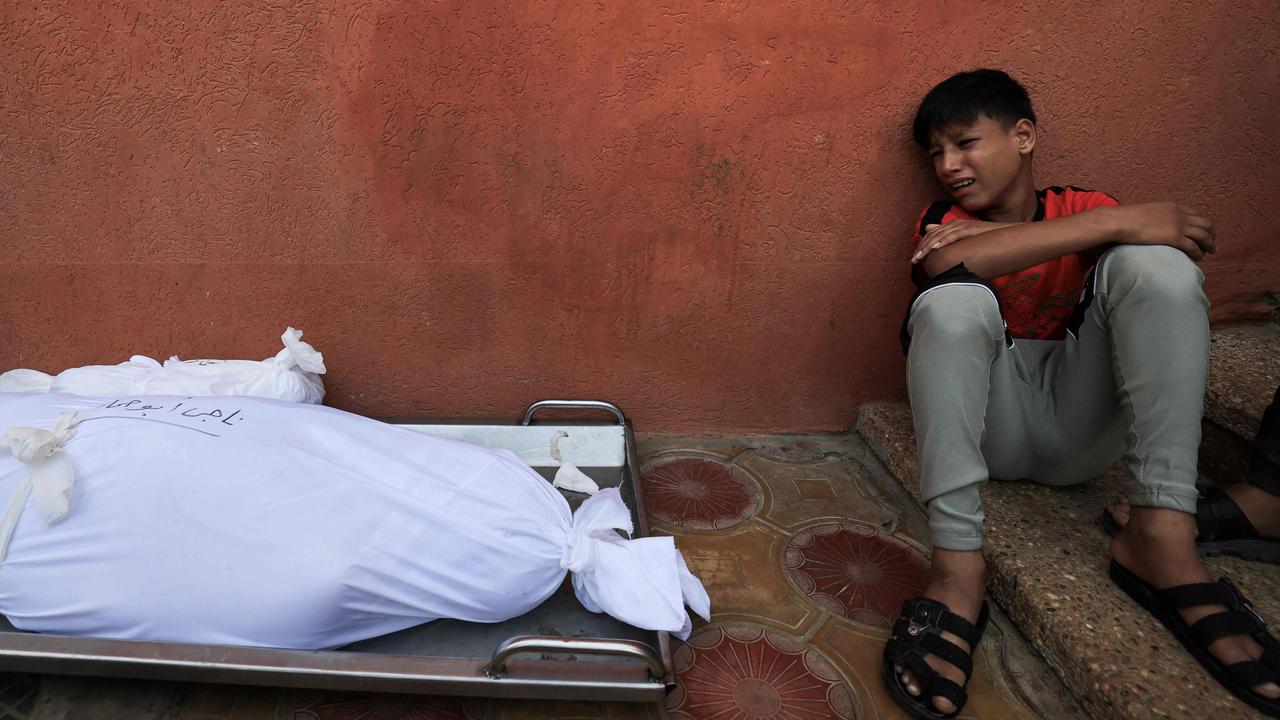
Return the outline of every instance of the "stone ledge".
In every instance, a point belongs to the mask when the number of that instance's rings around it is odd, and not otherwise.
[[[1106,504],[1119,496],[1124,472],[1116,471],[1074,488],[1046,488],[1023,482],[989,482],[984,497],[990,593],[1089,712],[1099,717],[1126,720],[1205,717],[1263,717],[1229,695],[1189,656],[1166,630],[1112,585],[1107,576],[1106,536],[1096,520]],[[910,414],[906,404],[868,404],[863,407],[855,426],[892,473],[919,500],[918,468]],[[1210,560],[1211,573],[1230,575],[1267,617],[1280,618],[1280,568],[1230,559]]]
[[[1205,418],[1219,427],[1245,440],[1252,440],[1260,423],[1261,417],[1280,383],[1280,328],[1272,324],[1229,327],[1215,330],[1211,336],[1211,362],[1205,400]]]

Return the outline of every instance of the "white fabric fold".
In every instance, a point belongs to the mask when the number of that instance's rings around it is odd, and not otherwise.
[[[280,338],[285,347],[273,358],[275,363],[286,369],[290,369],[296,366],[303,371],[319,375],[327,372],[323,359],[323,355],[308,343],[301,340],[304,332],[289,326]]]
[[[289,326],[281,336],[283,347],[276,355],[261,361],[209,359],[182,360],[175,354],[162,363],[146,355],[133,355],[128,361],[114,365],[92,365],[66,369],[54,376],[28,369],[16,369],[0,374],[0,392],[47,393],[69,393],[93,397],[125,395],[254,396],[320,405],[324,396],[323,381],[320,376],[326,372],[322,354],[310,344],[302,341],[303,332]]]
[[[25,392],[48,393],[53,382],[53,377],[45,373],[31,369],[15,369],[0,374],[0,392]]]
[[[58,415],[52,430],[29,427],[13,427],[0,437],[0,448],[8,452],[16,459],[27,465],[27,474],[20,483],[0,523],[0,565],[6,556],[9,543],[28,499],[33,495],[37,511],[46,525],[53,525],[65,518],[70,508],[70,494],[75,481],[74,466],[60,449],[71,436],[80,419],[77,413],[65,412]]]
[[[596,494],[600,489],[598,484],[575,466],[565,462],[559,468],[554,477],[553,485],[559,488],[591,495]]]
[[[568,533],[561,566],[571,572],[576,596],[589,611],[605,613],[637,627],[671,632],[682,640],[688,638],[693,624],[684,608],[686,604],[700,616],[710,621],[710,600],[701,582],[690,572],[672,537],[655,537],[627,540],[616,531],[633,532],[630,513],[617,488],[605,488],[586,500],[574,514],[573,526]]]
[[[114,365],[93,365],[65,369],[53,378],[49,388],[49,393],[71,393],[83,395],[102,396],[119,394],[123,395],[145,392],[149,381],[162,371],[163,365],[154,359],[144,355],[133,355],[127,361]]]

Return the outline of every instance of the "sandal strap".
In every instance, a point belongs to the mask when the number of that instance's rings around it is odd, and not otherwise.
[[[1205,605],[1224,605],[1229,607],[1236,602],[1236,598],[1227,587],[1217,582],[1211,583],[1196,583],[1178,586],[1156,591],[1157,600],[1164,606],[1171,609],[1181,609],[1194,606]]]
[[[971,646],[975,646],[980,638],[982,629],[961,616],[952,612],[944,603],[924,597],[915,597],[904,602],[900,623],[904,620],[909,624],[913,623],[919,626],[933,626],[945,632],[949,632],[959,637]]]
[[[1259,660],[1259,661],[1271,668],[1273,672],[1276,676],[1280,676],[1280,642],[1277,642],[1273,636],[1267,634],[1257,638],[1264,646],[1264,651]]]
[[[955,717],[967,702],[967,692],[964,687],[947,678],[938,676],[932,686],[926,692],[922,686],[921,698],[927,698],[931,709],[936,712],[933,708],[932,699],[936,697],[942,697],[950,701],[957,710],[953,712],[942,716],[945,717]]]
[[[1206,616],[1192,624],[1189,629],[1199,645],[1206,647],[1217,640],[1232,635],[1254,635],[1264,631],[1265,627],[1256,615],[1240,611],[1225,611]]]
[[[966,678],[972,674],[972,662],[971,655],[960,647],[938,635],[928,634],[921,639],[921,647],[928,652],[949,663],[962,671]]]
[[[973,663],[971,653],[934,632],[921,632],[914,636],[909,634],[910,622],[901,618],[895,625],[893,631],[894,637],[889,643],[898,643],[903,652],[914,652],[922,659],[925,654],[932,654],[960,669],[967,678],[972,674]]]
[[[1235,682],[1249,688],[1268,682],[1280,683],[1280,642],[1275,641],[1273,637],[1268,634],[1264,636],[1254,636],[1264,644],[1264,651],[1259,660],[1244,661],[1227,666],[1228,671]]]
[[[1226,668],[1232,679],[1238,684],[1248,688],[1270,682],[1275,683],[1280,681],[1280,672],[1264,662],[1256,660],[1251,660],[1232,664]]]
[[[898,638],[890,639],[886,647],[886,654],[891,661],[903,667],[903,669],[913,674],[921,687],[929,687],[938,673],[924,660],[924,654],[920,648]]]
[[[1227,493],[1217,486],[1208,486],[1201,489],[1197,507],[1198,542],[1210,541],[1222,539],[1251,539],[1259,537],[1255,528],[1238,505]]]
[[[914,676],[920,692],[916,702],[928,705],[933,712],[932,698],[943,697],[951,701],[956,708],[962,708],[967,700],[967,693],[962,685],[942,676],[927,663],[924,658],[923,647],[898,638],[892,638],[886,646],[887,660],[897,664]],[[942,716],[954,717],[958,712]],[[929,634],[928,638],[937,638]]]
[[[980,638],[982,630],[963,617],[948,611],[941,619],[939,624],[942,630],[954,634],[971,646],[975,646]]]

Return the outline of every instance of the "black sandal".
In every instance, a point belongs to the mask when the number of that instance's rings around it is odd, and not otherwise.
[[[1197,506],[1196,518],[1198,531],[1196,546],[1199,554],[1206,556],[1232,555],[1247,560],[1280,564],[1280,540],[1262,538],[1243,512],[1230,496],[1217,486],[1200,487],[1200,496]],[[1105,531],[1114,538],[1123,529],[1112,515],[1110,507],[1102,511],[1101,523]]]
[[[965,685],[972,674],[972,658],[987,624],[989,615],[987,603],[983,604],[976,626],[950,610],[944,603],[924,597],[916,597],[905,601],[901,615],[893,626],[891,639],[886,644],[883,655],[882,676],[887,688],[897,703],[913,717],[922,720],[940,720],[957,716],[968,699],[964,686],[942,676],[924,661],[927,655],[932,654],[960,669],[965,674]],[[902,683],[896,665],[913,674],[921,691],[919,696],[911,695]],[[934,697],[944,697],[957,708],[952,713],[941,713],[933,704]],[[950,632],[967,642],[971,649],[967,652],[957,645],[941,637],[942,632]]]
[[[1109,571],[1112,581],[1141,606],[1160,621],[1219,683],[1243,702],[1272,717],[1280,717],[1280,701],[1266,698],[1252,691],[1252,687],[1268,682],[1280,684],[1280,643],[1267,631],[1265,622],[1252,605],[1226,577],[1214,583],[1196,583],[1158,590],[1112,559]],[[1249,634],[1264,649],[1261,658],[1227,665],[1213,656],[1207,649],[1210,644],[1224,636]],[[1209,615],[1188,626],[1178,613],[1179,609],[1200,605],[1223,605],[1229,610]]]

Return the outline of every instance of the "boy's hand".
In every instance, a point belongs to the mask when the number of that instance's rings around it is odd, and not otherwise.
[[[953,243],[982,233],[1016,224],[971,220],[958,220],[944,225],[938,224],[925,225],[926,233],[917,245],[911,260],[913,264],[922,262],[932,251]]]
[[[1216,249],[1215,231],[1211,222],[1191,209],[1169,202],[1157,202],[1131,205],[1123,205],[1107,209],[1120,219],[1120,242],[1131,244],[1166,245],[1181,250],[1193,260],[1198,261],[1207,253],[1213,253]]]

